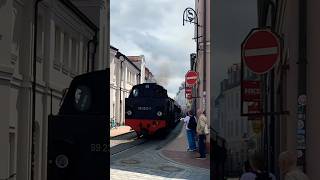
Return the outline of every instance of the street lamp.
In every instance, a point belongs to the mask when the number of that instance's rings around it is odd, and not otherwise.
[[[199,42],[198,43],[199,39],[202,36],[198,36],[198,29],[200,26],[198,22],[198,16],[196,12],[193,8],[192,8],[189,7],[185,9],[183,15],[183,27],[185,24],[185,22],[189,22],[190,24],[192,23],[196,25],[196,37],[192,39],[196,39],[196,51],[198,55],[199,46],[198,48]]]
[[[191,54],[190,57],[192,61],[192,58],[195,58],[193,62],[191,62],[191,69],[193,69],[193,63],[196,63],[197,58],[196,58],[198,54],[199,48],[199,38],[202,36],[199,36],[198,30],[200,26],[198,21],[198,17],[197,13],[193,8],[189,7],[185,9],[183,13],[183,27],[185,24],[185,22],[189,22],[191,25],[191,23],[195,24],[196,28],[196,37],[192,39],[196,39],[196,54]],[[193,104],[194,111],[196,111],[196,99],[194,99]],[[194,69],[196,72],[196,65]]]

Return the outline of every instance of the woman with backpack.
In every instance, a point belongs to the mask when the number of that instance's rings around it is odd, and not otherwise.
[[[184,119],[185,126],[186,128],[186,132],[188,143],[188,147],[187,151],[196,151],[196,144],[195,140],[196,132],[196,127],[197,125],[195,117],[193,115],[192,111],[189,111],[187,116]]]

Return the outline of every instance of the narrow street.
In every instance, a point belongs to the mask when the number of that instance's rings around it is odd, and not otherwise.
[[[209,180],[210,176],[209,167],[210,169],[209,157],[205,160],[198,160],[194,159],[196,152],[187,152],[186,150],[185,135],[182,122],[180,122],[170,134],[164,140],[156,139],[150,139],[135,146],[129,145],[131,142],[124,141],[123,143],[111,147],[111,151],[115,155],[111,155],[110,160],[110,179],[115,180],[129,179],[135,180],[137,179],[142,180],[155,179],[153,180],[164,179],[186,179]],[[119,145],[128,146],[127,150],[116,153],[115,150]],[[110,139],[112,143],[114,140]]]

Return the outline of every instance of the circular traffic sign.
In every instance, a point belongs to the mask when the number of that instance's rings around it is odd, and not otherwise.
[[[185,93],[192,93],[192,88],[188,87],[189,88],[185,88]]]
[[[197,81],[198,77],[198,73],[195,71],[191,71],[191,70],[187,72],[185,76],[185,80],[187,85],[194,85]]]
[[[249,69],[253,72],[257,74],[263,74],[271,70],[278,60],[280,56],[280,41],[277,35],[268,29],[253,29],[242,44],[242,58]]]

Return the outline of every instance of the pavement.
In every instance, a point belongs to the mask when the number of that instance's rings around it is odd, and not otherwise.
[[[132,131],[130,127],[128,126],[119,126],[115,128],[112,128],[110,131],[110,138],[115,137],[120,135],[125,134]]]
[[[194,159],[199,155],[195,152],[186,152],[186,141],[183,127],[180,124],[169,136],[166,140],[153,140],[117,155],[111,157],[110,166],[110,179],[115,180],[121,180],[125,179],[132,180],[146,180],[153,179],[151,180],[175,179],[206,180],[210,180],[210,155],[204,160]]]
[[[178,137],[171,142],[161,150],[161,154],[166,158],[177,163],[178,163],[189,166],[201,168],[210,169],[210,154],[206,154],[206,159],[202,160],[197,159],[195,158],[199,156],[199,152],[187,152],[187,141],[185,131],[183,128],[182,130]],[[208,149],[207,152],[209,152]]]

